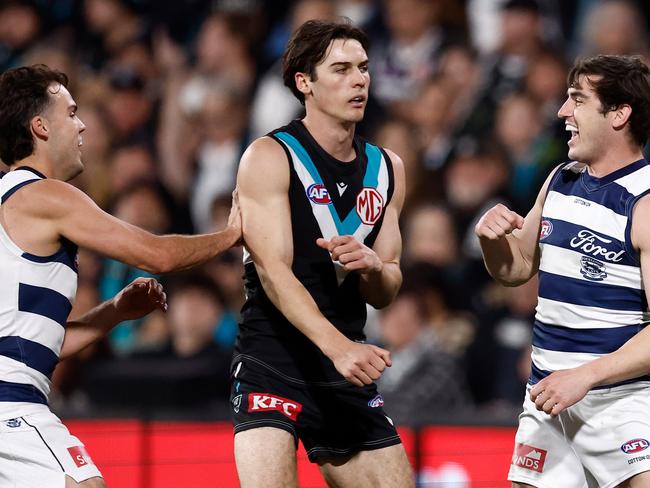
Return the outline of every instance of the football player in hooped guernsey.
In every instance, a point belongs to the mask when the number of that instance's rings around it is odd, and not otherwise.
[[[539,273],[538,303],[533,329],[532,370],[516,437],[509,477],[514,487],[565,488],[602,487],[649,487],[650,481],[650,336],[648,303],[650,279],[650,166],[641,153],[650,133],[650,70],[638,57],[600,55],[577,62],[568,76],[568,96],[558,113],[571,135],[568,145],[570,162],[560,165],[549,175],[531,211],[523,218],[501,204],[487,211],[476,226],[488,272],[499,282],[514,287]]]
[[[242,157],[237,181],[247,250],[245,268],[247,299],[242,311],[242,319],[233,366],[231,398],[235,430],[235,455],[241,487],[296,487],[296,446],[300,438],[311,461],[317,463],[330,487],[413,487],[412,473],[395,427],[383,411],[383,401],[374,383],[391,363],[389,352],[365,342],[366,303],[382,308],[391,302],[401,284],[400,260],[401,242],[398,220],[404,196],[404,170],[400,157],[355,135],[355,124],[363,118],[370,80],[365,33],[347,23],[309,21],[300,27],[289,42],[284,57],[284,83],[305,106],[306,116],[253,142]]]

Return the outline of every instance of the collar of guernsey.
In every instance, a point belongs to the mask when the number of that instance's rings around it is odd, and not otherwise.
[[[319,226],[323,238],[330,240],[333,236],[353,235],[359,242],[363,242],[373,229],[375,225],[363,224],[354,206],[345,216],[340,216],[332,203],[326,205],[318,204],[310,200],[312,212]],[[284,143],[290,153],[293,166],[306,191],[313,184],[323,185],[323,181],[313,161],[306,150],[296,138],[287,132],[279,132],[274,135]],[[387,163],[382,152],[378,147],[365,142],[365,153],[368,161],[363,181],[363,188],[373,188],[381,195],[383,202],[387,202],[387,197],[389,182]],[[338,262],[334,262],[337,278],[339,285],[343,282],[348,273]]]

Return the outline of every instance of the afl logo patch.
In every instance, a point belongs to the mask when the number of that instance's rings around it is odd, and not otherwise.
[[[551,234],[553,230],[553,223],[547,220],[543,220],[541,223],[540,236],[540,240],[544,240],[546,238]]]
[[[384,203],[382,197],[376,189],[372,188],[363,188],[357,197],[356,204],[356,210],[359,217],[362,222],[367,225],[374,225],[379,219],[382,213]]]
[[[313,202],[317,204],[324,205],[330,204],[332,202],[328,191],[326,187],[322,184],[314,183],[308,187],[307,192],[307,197]]]

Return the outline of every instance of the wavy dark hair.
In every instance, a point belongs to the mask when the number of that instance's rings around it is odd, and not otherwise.
[[[650,70],[639,56],[605,55],[598,55],[580,60],[575,64],[569,73],[567,82],[570,87],[577,86],[580,76],[585,75],[589,78],[588,82],[592,86],[602,105],[601,113],[605,114],[625,104],[629,105],[633,109],[628,123],[630,134],[636,144],[643,147],[650,136]]]
[[[283,63],[283,77],[284,83],[304,106],[304,95],[296,88],[295,73],[307,73],[312,80],[316,80],[316,67],[326,56],[328,47],[333,40],[340,39],[353,39],[359,42],[367,53],[369,49],[369,40],[366,34],[360,29],[354,26],[348,18],[336,21],[309,20],[300,26],[289,41],[282,59]]]
[[[0,158],[8,167],[34,153],[34,142],[30,127],[31,119],[45,110],[52,100],[48,88],[53,84],[68,85],[68,78],[64,73],[51,69],[44,64],[9,69],[0,76]]]

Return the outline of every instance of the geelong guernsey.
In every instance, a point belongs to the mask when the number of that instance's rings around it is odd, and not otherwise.
[[[650,165],[644,160],[640,160],[601,178],[590,176],[585,165],[574,162],[564,165],[552,179],[543,209],[540,236],[539,299],[534,322],[531,383],[535,383],[555,370],[575,367],[616,350],[650,322],[650,314],[641,275],[639,256],[631,242],[632,213],[637,200],[650,192]],[[624,382],[650,381],[649,375]]]
[[[359,274],[346,272],[338,262],[333,262],[328,252],[315,244],[318,237],[329,239],[338,235],[352,235],[367,246],[372,247],[383,222],[385,210],[392,197],[394,184],[392,164],[384,150],[358,137],[354,137],[355,160],[348,162],[338,161],[322,149],[299,120],[269,134],[286,152],[290,173],[289,199],[291,215],[293,250],[292,272],[313,297],[322,314],[348,338],[358,341],[365,340],[363,329],[366,318],[366,304],[359,291]],[[335,370],[330,360],[294,326],[288,322],[267,297],[252,262],[246,252],[245,257],[245,280],[247,300],[243,308],[235,359],[242,356],[258,362],[300,382],[329,383],[348,383]]]
[[[18,414],[24,415],[29,406],[47,404],[53,370],[57,364],[63,340],[67,318],[72,306],[77,287],[76,246],[68,241],[64,242],[60,250],[51,256],[36,256],[23,251],[10,238],[0,224],[0,268],[2,275],[0,282],[0,419],[11,418]],[[45,177],[34,169],[22,167],[6,174],[0,173],[0,205],[4,205],[13,194],[25,185],[41,180]]]

